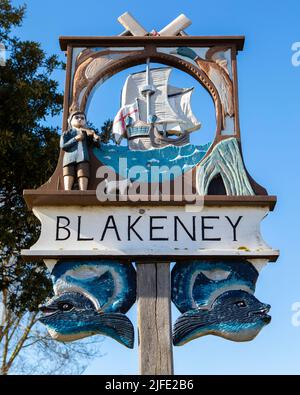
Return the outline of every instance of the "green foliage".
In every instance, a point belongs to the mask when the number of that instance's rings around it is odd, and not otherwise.
[[[39,43],[30,41],[22,41],[10,34],[13,27],[20,26],[25,12],[25,6],[13,7],[10,0],[0,0],[0,42],[8,51],[6,65],[0,68],[0,252],[0,301],[5,313],[5,320],[0,322],[0,375],[13,371],[28,374],[33,373],[82,372],[88,361],[98,354],[94,343],[80,343],[73,345],[62,345],[53,341],[44,329],[40,331],[37,321],[39,304],[43,303],[47,297],[52,296],[52,285],[44,262],[24,262],[20,255],[21,249],[30,248],[37,240],[40,230],[40,223],[27,208],[23,196],[23,189],[35,189],[47,181],[54,171],[59,153],[59,137],[58,128],[49,127],[45,121],[51,117],[58,115],[62,111],[63,96],[58,91],[58,83],[50,77],[55,69],[63,69],[64,65],[55,55],[49,56],[42,50]],[[34,351],[28,354],[28,346]]]
[[[39,43],[30,41],[22,41],[15,37],[10,37],[10,32],[12,28],[21,24],[26,7],[13,7],[10,0],[0,0],[0,40],[9,50],[9,56],[5,66],[0,67],[0,230],[0,291],[7,290],[9,308],[13,310],[15,314],[36,310],[39,304],[52,293],[52,289],[45,265],[41,262],[23,262],[20,256],[21,249],[30,248],[38,238],[40,227],[39,222],[27,208],[22,195],[24,189],[33,189],[37,188],[47,181],[54,171],[59,153],[59,139],[58,128],[45,126],[45,120],[58,114],[62,111],[63,96],[58,91],[58,83],[50,77],[54,70],[64,68],[64,64],[58,60],[56,55],[48,56],[41,48]],[[102,127],[100,135],[102,143],[107,143],[111,138],[112,121],[108,120]]]
[[[109,141],[113,139],[112,135],[112,131],[113,121],[111,120],[106,120],[101,128],[101,132],[100,136],[101,138],[101,142],[105,144],[109,143]]]
[[[87,126],[92,129],[99,135],[101,140],[101,144],[108,144],[111,140],[114,141],[112,134],[112,130],[113,122],[111,119],[107,119],[101,127],[101,133],[99,130],[94,124],[90,121],[87,122]]]
[[[7,304],[7,308],[17,313],[18,317],[26,312],[37,312],[40,304],[44,302],[47,297],[51,296],[52,292],[52,288],[46,272],[44,262],[36,263],[25,263],[19,258],[18,258],[12,268],[10,280],[10,296]]]
[[[60,113],[62,109],[63,96],[58,92],[58,83],[51,78],[52,71],[63,66],[56,56],[47,56],[38,43],[30,41],[22,41],[9,35],[12,27],[21,25],[25,7],[13,7],[9,0],[0,0],[0,40],[9,50],[9,55],[5,66],[0,67],[0,227],[0,290],[7,289],[9,298],[9,308],[21,314],[25,310],[33,311],[51,292],[51,284],[46,273],[45,265],[40,262],[23,262],[20,256],[20,249],[29,248],[37,239],[39,232],[39,223],[28,210],[22,196],[23,189],[37,188],[45,182],[52,174],[55,168],[59,152],[59,137],[57,128],[45,126],[46,117],[54,116]]]
[[[7,40],[12,27],[21,25],[24,15],[26,9],[25,5],[18,7],[13,7],[10,0],[0,0],[0,40]]]

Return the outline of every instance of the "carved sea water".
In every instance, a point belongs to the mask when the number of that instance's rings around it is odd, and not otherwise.
[[[158,174],[161,182],[171,180],[194,168],[203,158],[210,147],[210,143],[203,145],[199,145],[187,144],[183,146],[174,146],[170,145],[159,149],[153,148],[146,151],[136,150],[129,150],[126,146],[106,145],[101,145],[101,148],[95,148],[93,152],[97,158],[105,165],[112,168],[117,174],[123,178],[128,178],[132,176],[137,175],[139,182],[157,182],[160,180],[156,179],[151,179],[151,167],[156,166],[162,168],[154,175],[158,178]],[[169,172],[168,169],[171,169],[174,165],[174,172]],[[122,167],[122,163],[127,165]],[[134,167],[139,165],[139,169]]]

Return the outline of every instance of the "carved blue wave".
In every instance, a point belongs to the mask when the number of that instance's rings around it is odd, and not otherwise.
[[[172,145],[161,148],[155,148],[143,151],[137,150],[130,150],[125,146],[121,146],[106,144],[102,144],[100,148],[93,148],[94,155],[104,164],[113,168],[115,172],[123,178],[128,178],[128,171],[135,166],[143,166],[145,170],[141,171],[138,176],[140,182],[150,182],[150,176],[151,166],[166,166],[170,167],[174,166],[178,167],[170,177],[171,180],[190,170],[198,164],[205,155],[211,144],[210,142],[204,145],[199,145],[188,144],[178,147]],[[159,171],[160,180],[152,180],[152,182],[163,182],[169,180],[169,175],[163,170]],[[127,159],[127,167],[123,167],[119,169],[119,159]]]
[[[103,260],[85,260],[81,261],[59,261],[55,266],[51,274],[54,286],[57,284],[58,280],[63,281],[71,286],[75,286],[87,292],[97,299],[100,307],[106,312],[119,312],[126,313],[134,303],[136,298],[136,273],[132,264],[126,263],[120,263],[119,261]],[[89,276],[87,279],[79,275],[83,270],[86,271],[90,270],[95,272],[95,276]],[[105,268],[104,272],[99,275],[97,273],[97,269]]]
[[[232,288],[238,289],[241,287],[253,293],[255,290],[255,285],[258,277],[258,273],[254,266],[245,260],[241,260],[229,262],[223,261],[200,261],[194,260],[184,263],[179,263],[175,265],[172,271],[172,300],[176,306],[182,313],[191,309],[196,305],[200,307],[208,304],[215,293],[220,293],[222,289],[226,290]],[[219,271],[221,277],[224,272],[223,279],[215,280],[207,277],[205,274],[214,272]]]

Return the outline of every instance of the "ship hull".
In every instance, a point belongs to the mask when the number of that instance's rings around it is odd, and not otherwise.
[[[128,146],[130,150],[148,150],[154,148],[151,140],[150,137],[139,137],[137,138],[133,138],[128,140]]]
[[[149,126],[147,132],[145,126],[143,129],[144,133],[139,132],[137,127],[135,128],[129,128],[127,130],[128,146],[130,150],[146,150],[154,148],[159,148],[164,147],[169,145],[180,146],[187,145],[190,141],[188,132],[184,132],[180,137],[174,135],[174,138],[166,137],[159,132],[155,126]],[[134,133],[131,132],[134,129]]]

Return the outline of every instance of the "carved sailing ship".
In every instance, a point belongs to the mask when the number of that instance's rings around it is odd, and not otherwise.
[[[189,143],[189,134],[199,129],[201,125],[191,110],[191,98],[194,88],[180,88],[172,86],[168,83],[172,69],[171,67],[154,68],[150,69],[149,62],[147,62],[147,69],[141,72],[130,74],[127,78],[122,91],[121,100],[121,107],[114,120],[113,127],[113,134],[117,143],[123,138],[127,138],[129,149],[136,150],[145,150],[153,148],[159,148],[168,145],[182,146]]]

